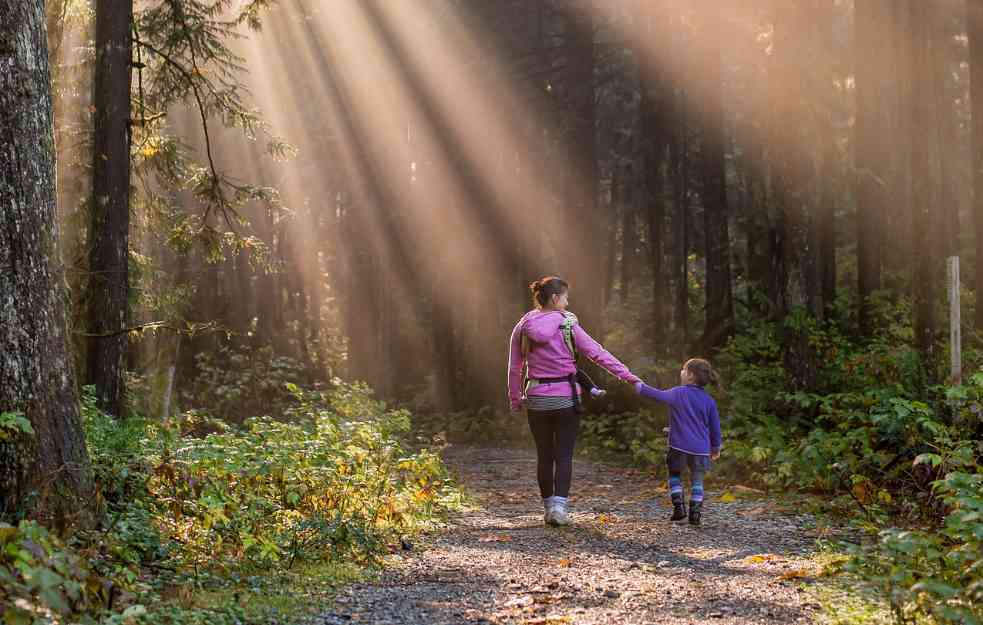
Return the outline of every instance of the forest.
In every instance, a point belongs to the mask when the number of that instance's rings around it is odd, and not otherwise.
[[[510,332],[531,305],[529,284],[547,275],[564,278],[579,325],[650,386],[673,387],[687,358],[708,358],[722,381],[708,389],[719,406],[724,449],[708,479],[709,492],[746,493],[811,511],[840,530],[815,540],[828,581],[860,608],[824,622],[983,624],[983,0],[0,0],[0,617],[6,625],[72,622],[119,624],[294,622],[298,604],[329,606],[335,592],[437,533],[475,502],[447,449],[532,447],[526,415],[510,412],[505,378]],[[608,394],[586,402],[576,456],[665,484],[668,413],[589,361],[581,363]],[[586,622],[565,616],[494,616],[483,622]],[[539,506],[531,473],[527,499]]]

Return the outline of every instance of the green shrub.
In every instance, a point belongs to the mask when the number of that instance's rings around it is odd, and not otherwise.
[[[848,568],[874,584],[888,601],[897,623],[914,623],[930,618],[932,622],[971,625],[983,622],[983,475],[953,472],[935,483],[935,487],[949,511],[940,531],[905,530],[894,528],[882,530],[876,543],[856,550]]]

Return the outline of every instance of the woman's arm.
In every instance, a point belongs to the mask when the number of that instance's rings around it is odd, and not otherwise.
[[[522,379],[526,356],[521,347],[522,337],[522,329],[525,319],[523,318],[517,323],[512,332],[510,339],[507,380],[510,409],[514,412],[520,411],[522,407]]]
[[[640,381],[626,366],[608,352],[578,325],[573,325],[573,331],[577,350],[593,362],[597,364],[614,376],[628,383],[633,384]]]

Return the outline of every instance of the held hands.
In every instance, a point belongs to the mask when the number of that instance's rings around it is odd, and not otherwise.
[[[710,456],[711,460],[715,460],[719,459],[720,455],[720,449],[715,449],[717,450],[711,450],[711,452]]]

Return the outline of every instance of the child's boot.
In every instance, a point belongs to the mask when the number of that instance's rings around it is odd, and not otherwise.
[[[673,505],[673,513],[671,517],[671,521],[677,521],[685,519],[687,515],[683,494],[680,492],[678,493],[672,493],[671,497]]]
[[[701,519],[702,501],[691,501],[689,511],[689,524],[692,525],[697,526],[701,524]]]

